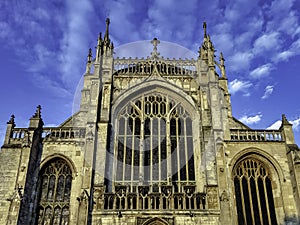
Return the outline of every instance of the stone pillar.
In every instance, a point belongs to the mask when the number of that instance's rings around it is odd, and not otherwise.
[[[17,225],[30,224],[35,222],[36,216],[36,212],[38,192],[38,178],[40,166],[41,157],[42,153],[42,145],[41,147],[42,139],[42,131],[44,123],[41,117],[41,106],[39,105],[34,115],[30,118],[28,130],[25,135],[23,139],[22,146],[22,155],[20,159],[20,165],[24,165],[25,168],[19,167],[20,172],[17,178],[17,184],[24,188],[24,192],[21,203],[19,216]],[[23,176],[20,175],[23,174]]]

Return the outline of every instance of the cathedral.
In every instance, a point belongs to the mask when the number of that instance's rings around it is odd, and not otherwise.
[[[203,23],[203,41],[199,45],[199,54],[196,59],[166,58],[161,56],[158,48],[160,41],[155,37],[151,42],[154,47],[147,58],[122,58],[114,57],[114,47],[109,34],[109,19],[107,19],[104,36],[99,35],[95,53],[90,48],[87,60],[79,110],[57,127],[45,127],[39,105],[26,128],[17,127],[13,114],[7,123],[5,139],[0,151],[0,224],[7,225],[182,225],[200,224],[207,225],[270,225],[299,224],[300,210],[300,149],[295,143],[292,127],[285,115],[282,115],[282,124],[278,130],[258,130],[252,129],[235,118],[232,113],[228,83],[223,54],[216,58],[214,46],[207,31],[206,23]]]

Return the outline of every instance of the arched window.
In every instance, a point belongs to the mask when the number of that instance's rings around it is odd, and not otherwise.
[[[145,185],[166,183],[167,179],[172,180],[176,192],[181,190],[182,185],[195,180],[193,145],[192,119],[189,114],[181,102],[177,102],[170,96],[157,93],[147,95],[143,95],[129,102],[121,109],[117,119],[117,123],[113,150],[114,162],[106,165],[114,165],[110,174],[115,174],[114,181],[119,184],[125,184],[130,186],[133,192],[135,187],[141,179]]]
[[[72,179],[72,173],[70,168],[65,160],[56,158],[48,162],[42,169],[40,177],[40,192],[38,206],[38,225],[69,225],[69,217],[70,195]]]
[[[272,186],[271,175],[268,169],[262,162],[255,158],[250,157],[243,160],[238,163],[235,167],[233,172],[236,202],[236,206],[238,218],[238,224],[241,225],[247,224],[248,225],[254,224],[269,225],[269,224],[276,225],[277,223],[273,195],[272,190]]]

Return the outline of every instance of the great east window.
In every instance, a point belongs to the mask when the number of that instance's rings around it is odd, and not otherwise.
[[[158,192],[161,184],[169,184],[173,186],[175,192],[180,192],[185,185],[195,181],[194,162],[193,143],[192,120],[190,115],[182,104],[174,100],[171,96],[155,93],[156,94],[143,95],[127,103],[121,110],[118,116],[114,140],[114,147],[111,151],[114,158],[107,162],[107,168],[111,165],[113,165],[109,171],[113,174],[112,180],[115,182],[108,186],[108,191],[112,191],[114,185],[117,184],[125,185],[130,187],[130,192],[134,192],[136,187],[141,184],[148,185],[153,188],[157,185]]]

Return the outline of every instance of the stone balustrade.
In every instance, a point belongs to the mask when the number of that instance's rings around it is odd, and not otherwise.
[[[152,61],[149,59],[145,60],[121,59],[116,59],[114,64],[114,68],[115,74],[120,75],[129,75],[127,74],[136,75],[150,75],[154,71],[155,67],[160,74],[165,75],[185,75],[194,76],[196,73],[196,64],[195,60],[174,60],[176,61],[170,60]]]
[[[104,210],[202,210],[207,209],[206,198],[206,193],[201,193],[195,192],[194,187],[187,189],[183,192],[177,193],[172,193],[172,186],[166,186],[161,189],[161,192],[149,192],[149,186],[139,186],[137,192],[127,192],[125,186],[122,190],[122,187],[117,191],[113,193],[104,193]]]
[[[251,141],[256,142],[271,141],[276,142],[284,141],[283,135],[282,135],[281,131],[275,130],[245,130],[235,129],[231,129],[230,132],[231,141]]]
[[[73,139],[84,138],[85,136],[85,128],[73,128],[69,127],[71,128],[44,128],[42,138],[43,136],[44,140],[67,139]]]

